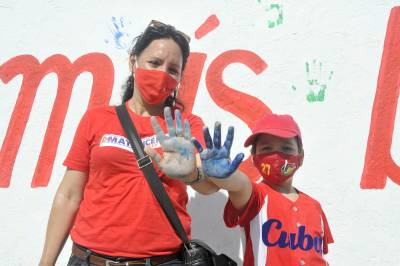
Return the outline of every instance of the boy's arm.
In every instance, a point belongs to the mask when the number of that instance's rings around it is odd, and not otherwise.
[[[252,185],[249,177],[239,170],[236,170],[231,176],[225,179],[214,178],[210,177],[210,180],[219,187],[228,191],[229,197],[234,207],[239,211],[243,210],[246,206],[251,196],[252,192]]]
[[[199,152],[203,171],[208,176],[211,181],[219,187],[228,191],[230,199],[234,207],[238,210],[244,209],[252,193],[252,185],[249,178],[245,174],[238,170],[237,170],[244,157],[244,153],[239,153],[231,162],[230,155],[230,151],[234,136],[234,127],[229,127],[226,139],[223,145],[221,145],[221,124],[216,121],[214,129],[214,135],[212,139],[207,126],[203,130],[204,138],[206,145],[206,149],[204,150],[201,144],[195,139],[191,140]]]

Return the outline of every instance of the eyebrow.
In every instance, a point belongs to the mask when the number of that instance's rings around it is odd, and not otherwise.
[[[180,68],[179,64],[174,62],[172,62],[171,61],[170,66]]]
[[[181,67],[177,64],[173,63],[172,64],[171,62],[170,67],[177,68],[179,71]]]
[[[289,140],[285,140],[284,143],[287,144],[295,145],[295,143],[294,143]]]
[[[289,140],[284,140],[282,143],[283,145],[296,146],[296,143],[289,142],[291,141]],[[270,142],[265,143],[261,144],[261,148],[268,147],[272,145],[272,143]]]
[[[164,59],[161,58],[157,56],[152,56],[148,59],[151,60],[156,60],[164,62]],[[180,67],[178,63],[176,63],[172,62],[170,65],[171,67],[175,67],[179,69]]]

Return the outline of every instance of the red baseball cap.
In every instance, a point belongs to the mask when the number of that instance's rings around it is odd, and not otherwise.
[[[251,129],[253,133],[252,135],[248,137],[244,144],[244,147],[248,147],[248,146],[253,144],[254,141],[259,134],[268,134],[284,138],[289,138],[298,136],[301,142],[301,133],[299,128],[297,124],[292,117],[291,115],[282,114],[284,115],[267,113],[260,118],[256,121],[254,127]]]

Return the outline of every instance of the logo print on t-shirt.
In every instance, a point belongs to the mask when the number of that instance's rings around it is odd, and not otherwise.
[[[283,225],[281,221],[277,219],[269,219],[262,225],[262,240],[264,244],[268,247],[272,247],[277,246],[280,248],[284,248],[288,247],[293,250],[299,249],[306,251],[313,249],[318,253],[322,253],[322,249],[323,241],[322,237],[318,236],[313,236],[307,233],[305,226],[298,227],[297,233],[289,232],[282,230]],[[272,239],[270,235],[272,231],[279,232],[279,238]]]
[[[132,149],[129,141],[126,137],[118,135],[112,134],[104,134],[100,142],[100,147],[114,147],[123,149],[132,152]],[[156,137],[156,135],[152,135],[154,136],[146,137],[141,139],[144,146],[149,146],[152,148],[156,148],[160,147],[160,145]]]

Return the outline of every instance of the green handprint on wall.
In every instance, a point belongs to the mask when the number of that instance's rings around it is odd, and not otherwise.
[[[267,12],[276,9],[278,13],[278,15],[277,19],[273,20],[268,20],[268,26],[269,28],[273,28],[277,26],[282,24],[283,22],[283,12],[282,5],[278,4],[271,4],[270,6],[266,8],[266,10]]]
[[[281,4],[275,3],[271,3],[273,4],[267,4],[265,8],[265,11],[267,11],[269,18],[267,22],[268,23],[268,27],[271,28],[277,27],[277,26],[282,24],[283,22],[283,8]],[[259,1],[257,2],[264,5],[266,3],[261,3],[264,2],[260,0],[256,0]]]
[[[323,72],[323,66],[322,62],[318,62],[315,58],[310,65],[309,61],[305,63],[305,67],[307,78],[307,87],[310,89],[306,97],[308,102],[323,102],[325,99],[325,94],[329,83],[332,79],[334,73],[331,69],[328,73],[327,79],[323,77],[324,73]],[[296,86],[292,86],[292,90],[296,90]]]

